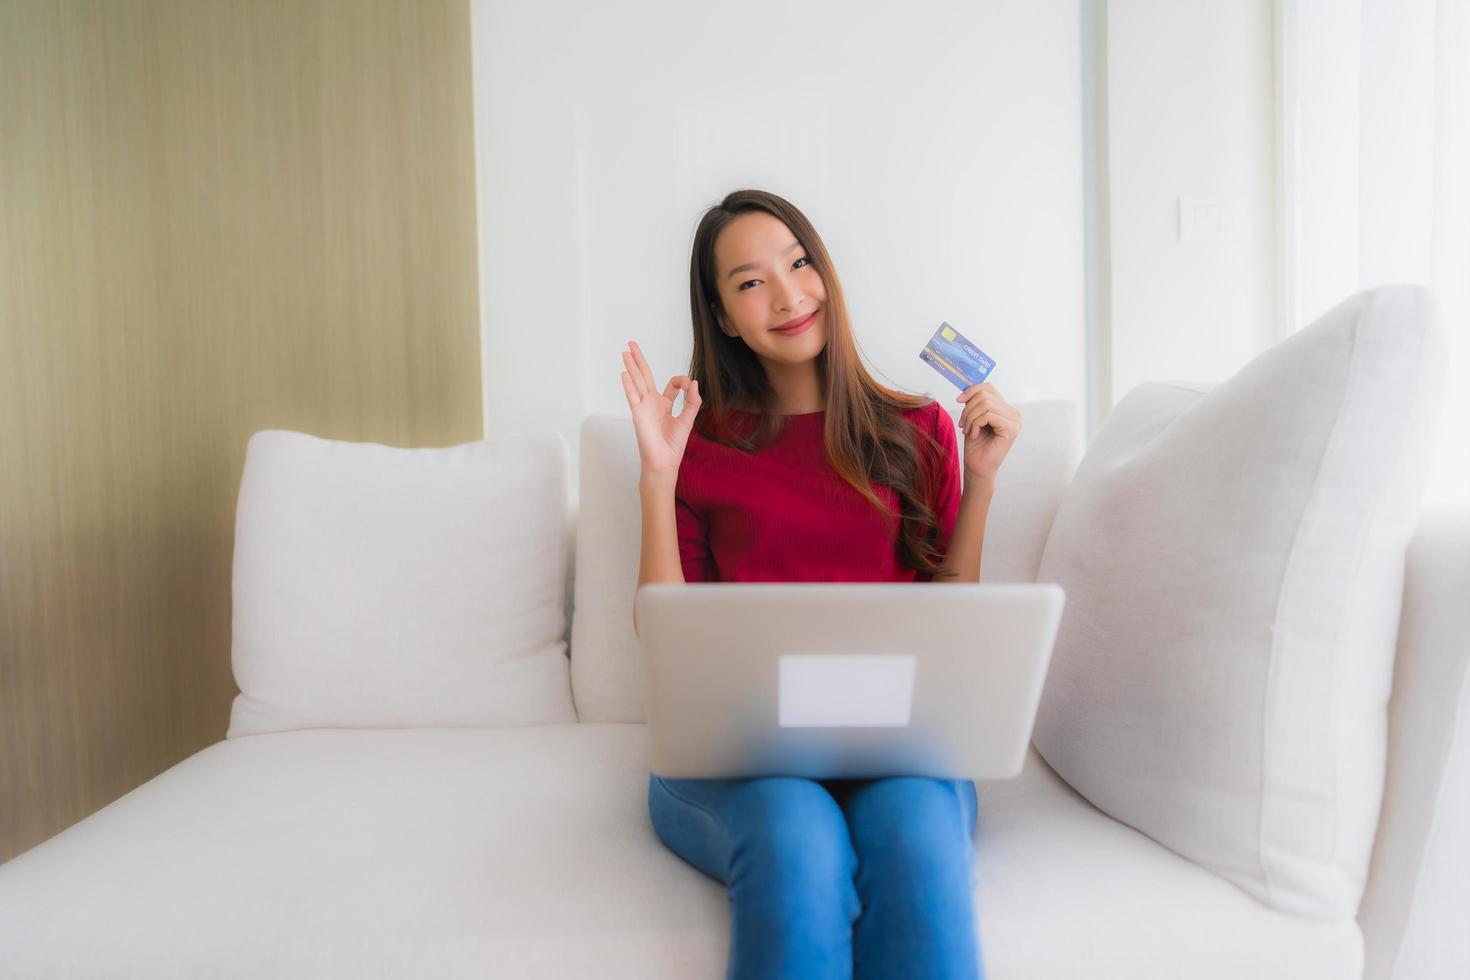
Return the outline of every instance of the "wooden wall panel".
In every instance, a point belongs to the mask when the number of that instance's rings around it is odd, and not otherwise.
[[[21,853],[224,735],[234,686],[229,661],[233,521],[246,441],[259,428],[289,428],[333,438],[416,446],[445,445],[481,438],[471,78],[468,0],[225,2],[0,0],[0,861]]]

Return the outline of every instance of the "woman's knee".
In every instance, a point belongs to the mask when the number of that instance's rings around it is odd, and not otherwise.
[[[730,826],[737,853],[742,851],[770,864],[773,870],[786,872],[809,878],[828,879],[845,876],[850,879],[857,863],[844,814],[829,792],[814,780],[796,777],[767,777],[750,780],[738,790],[732,803]]]
[[[851,838],[855,847],[868,861],[887,854],[914,860],[929,857],[943,861],[972,856],[976,799],[973,783],[924,777],[895,777],[875,781],[855,792],[848,805]]]

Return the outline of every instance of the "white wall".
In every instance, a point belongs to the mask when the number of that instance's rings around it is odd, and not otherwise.
[[[1470,5],[1463,0],[1083,0],[1095,14],[1105,91],[1097,169],[1104,242],[1099,387],[1112,404],[1145,379],[1223,380],[1260,352],[1360,290],[1398,281],[1429,284],[1442,305],[1454,379],[1470,367],[1470,86],[1465,83],[1470,42]],[[1426,500],[1470,501],[1470,388],[1451,384]],[[1243,205],[1244,231],[1235,241],[1181,242],[1177,200],[1182,196],[1233,197]]]
[[[1296,42],[1290,51],[1297,61],[1292,80],[1296,110],[1296,181],[1293,189],[1295,215],[1293,327],[1301,328],[1359,289],[1359,116],[1361,15],[1356,3],[1349,0],[1303,0],[1298,4]]]
[[[956,415],[955,389],[918,359],[918,351],[941,319],[956,325],[998,361],[992,379],[1010,402],[1063,396],[1084,404],[1079,4],[1074,0],[1027,3],[746,3],[735,5],[537,3],[472,0],[485,424],[486,437],[541,428],[560,429],[571,448],[571,494],[577,495],[577,429],[586,414],[625,414],[621,352],[632,338],[646,351],[660,383],[687,370],[692,345],[687,276],[693,232],[701,211],[734,188],[753,185],[786,196],[809,216],[833,253],[868,364],[891,385],[937,396]]]
[[[1107,214],[1111,296],[1106,315],[1111,347],[1111,391],[1114,404],[1140,382],[1172,379],[1221,381],[1276,341],[1275,275],[1272,8],[1268,0],[1223,3],[1213,0],[1109,0],[1105,4]],[[1179,236],[1180,197],[1235,198],[1244,227],[1238,240],[1185,242]]]
[[[1428,285],[1436,296],[1445,333],[1449,386],[1425,500],[1470,503],[1470,388],[1455,382],[1470,369],[1470,67],[1470,4],[1462,0],[1294,0],[1296,118],[1296,327],[1304,326],[1353,292],[1390,283],[1411,282]]]

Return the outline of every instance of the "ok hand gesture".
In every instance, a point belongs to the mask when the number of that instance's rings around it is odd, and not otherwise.
[[[640,453],[643,475],[677,474],[695,417],[701,404],[697,382],[684,375],[673,376],[660,394],[657,389],[654,376],[638,345],[629,340],[631,351],[623,351],[622,356],[627,369],[620,376],[630,406]],[[676,417],[672,411],[675,397],[681,388],[685,393],[685,404]]]

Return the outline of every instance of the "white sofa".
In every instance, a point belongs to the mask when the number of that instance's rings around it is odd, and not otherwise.
[[[227,736],[0,868],[0,978],[340,977],[723,977],[729,944],[726,890],[665,849],[650,824],[632,604],[638,553],[637,449],[627,417],[592,416],[581,426],[581,500],[566,500],[563,439],[550,431],[437,449],[398,449],[268,429],[250,439],[237,516],[233,661],[240,688]],[[1099,807],[1057,774],[1037,749],[1041,744],[1082,785],[1127,744],[1106,734],[1107,703],[1079,704],[1078,658],[1059,647],[1048,682],[1071,700],[1050,702],[1019,778],[978,784],[976,921],[989,978],[1344,978],[1447,980],[1469,976],[1470,721],[1470,508],[1437,506],[1408,515],[1411,542],[1398,542],[1402,585],[1376,590],[1395,610],[1388,654],[1393,697],[1380,721],[1337,718],[1381,741],[1382,813],[1367,830],[1372,865],[1362,880],[1333,880],[1329,897],[1353,896],[1346,914],[1285,911],[1224,866],[1192,855],[1220,828],[1170,824],[1169,807],[1189,796],[1184,785],[1125,814],[1098,784]],[[1152,417],[1211,424],[1201,409],[1241,397],[1234,380],[1216,386],[1144,385],[1116,408],[1097,441],[1112,454],[1083,469],[1078,407],[1054,400],[1019,404],[1026,427],[1005,465],[986,531],[984,581],[1034,581],[1043,563],[1074,576],[1079,538],[1048,541],[1061,516],[1107,521],[1125,505],[1103,493],[1124,472],[1128,500],[1148,473],[1182,476]],[[1314,344],[1354,337],[1347,364],[1368,350],[1366,324],[1418,313],[1362,304],[1337,313],[1357,320]],[[1161,660],[1150,683],[1167,697],[1180,667]],[[1065,616],[1088,616],[1087,590],[1073,582]],[[1114,732],[1150,722],[1134,704]],[[1282,530],[1299,542],[1303,513],[1288,513]],[[1366,396],[1349,375],[1344,403]],[[1068,745],[1071,730],[1098,744]],[[1363,761],[1335,759],[1336,775]],[[1331,855],[1350,870],[1356,855]]]

